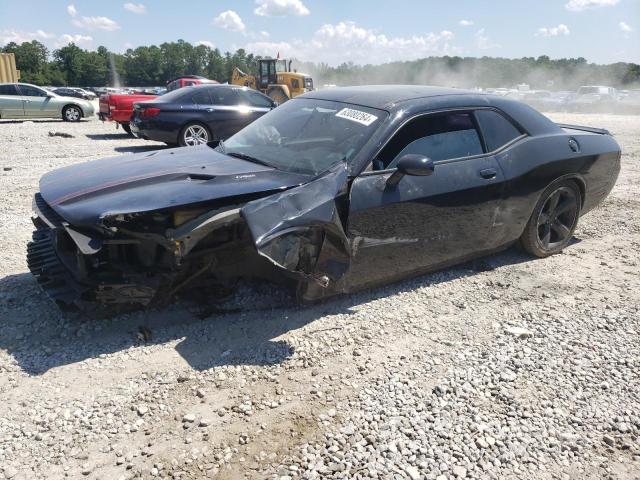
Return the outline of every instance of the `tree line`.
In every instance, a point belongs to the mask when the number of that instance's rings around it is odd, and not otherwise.
[[[0,49],[3,53],[14,53],[16,58],[16,67],[21,71],[21,81],[40,85],[63,86],[164,86],[168,80],[184,75],[198,75],[224,82],[230,79],[232,70],[237,67],[244,71],[252,72],[257,69],[256,57],[241,48],[234,53],[221,53],[219,49],[203,45],[193,45],[183,40],[129,49],[124,53],[111,52],[105,46],[100,46],[94,51],[84,49],[72,43],[51,52],[40,42],[34,40],[20,44],[12,42]]]
[[[171,79],[183,75],[200,75],[223,82],[229,81],[234,67],[255,74],[259,57],[240,49],[233,53],[202,45],[194,45],[183,40],[129,49],[123,53],[112,52],[102,45],[94,51],[84,49],[72,43],[51,52],[41,43],[36,40],[19,44],[12,42],[4,46],[0,51],[15,54],[17,66],[21,71],[21,81],[40,85],[101,86],[161,86]],[[463,87],[512,87],[521,83],[529,84],[532,88],[575,89],[580,85],[599,84],[623,88],[640,88],[640,65],[622,62],[605,65],[589,63],[583,58],[553,60],[546,56],[512,59],[485,57],[480,58],[451,56],[443,56],[373,65],[356,65],[348,62],[338,66],[305,62],[294,62],[297,70],[311,74],[317,87],[325,84],[346,85],[386,83],[427,84]]]

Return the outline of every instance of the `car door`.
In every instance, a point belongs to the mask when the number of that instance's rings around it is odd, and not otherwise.
[[[267,96],[254,90],[248,88],[246,89],[238,89],[236,91],[240,98],[241,105],[248,108],[248,114],[244,119],[244,127],[271,110],[276,107],[275,102]]]
[[[51,117],[56,116],[61,113],[58,106],[55,101],[55,97],[49,97],[46,91],[36,87],[28,85],[19,85],[18,87],[22,95],[24,102],[24,107],[25,117],[29,117],[33,118],[38,117]]]
[[[201,105],[202,109],[201,113],[211,132],[214,140],[225,140],[239,131],[251,121],[251,109],[242,103],[241,99],[237,92],[237,89],[224,86],[214,86],[212,87],[198,87],[207,90],[211,100],[211,105]]]
[[[9,118],[24,118],[24,108],[23,104],[24,102],[22,97],[14,84],[5,84],[0,86],[0,118],[4,119]]]
[[[406,123],[390,140],[375,159],[373,165],[378,169],[359,175],[352,183],[350,194],[347,234],[352,247],[351,267],[347,281],[349,289],[398,278],[424,270],[438,268],[494,248],[498,236],[494,228],[494,222],[501,200],[504,177],[495,157],[486,151],[472,111],[454,111],[420,116]],[[405,175],[394,188],[386,182],[395,171],[398,160],[405,154],[423,155],[434,161],[433,173],[429,176]]]

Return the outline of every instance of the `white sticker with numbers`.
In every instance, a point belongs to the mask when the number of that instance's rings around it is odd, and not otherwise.
[[[336,113],[336,117],[337,117],[349,120],[368,126],[377,120],[376,116],[366,112],[348,108],[345,108]]]

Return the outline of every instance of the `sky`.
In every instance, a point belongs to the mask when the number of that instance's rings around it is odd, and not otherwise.
[[[514,58],[547,55],[552,58],[583,57],[592,62],[604,64],[622,61],[640,63],[640,0],[537,0],[533,1],[495,0],[377,0],[136,0],[129,2],[114,0],[0,0],[0,46],[12,41],[20,42],[37,39],[53,50],[72,41],[84,48],[94,49],[101,45],[117,52],[124,52],[128,48],[182,39],[217,47],[224,52],[243,48],[255,54],[327,63],[334,66],[341,63],[374,64],[442,55],[485,56]]]

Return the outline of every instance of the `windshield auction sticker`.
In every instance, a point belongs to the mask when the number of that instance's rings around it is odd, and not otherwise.
[[[335,116],[341,118],[349,120],[368,126],[377,120],[376,116],[369,113],[353,109],[348,108],[344,108],[338,112]]]

